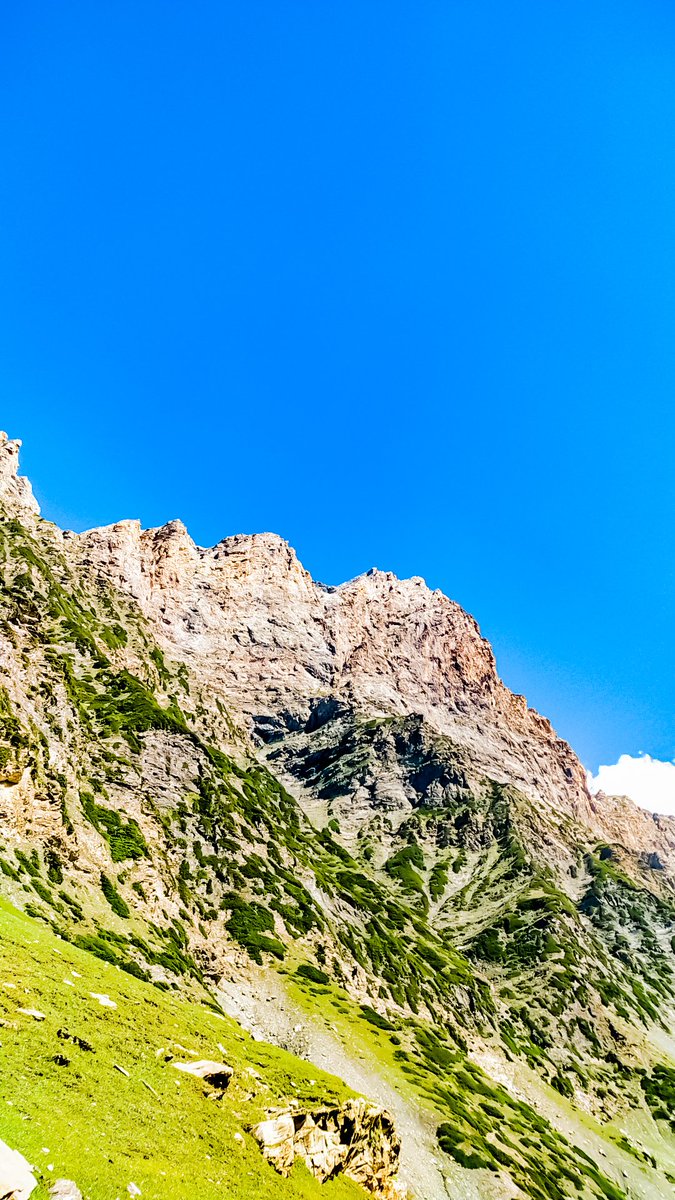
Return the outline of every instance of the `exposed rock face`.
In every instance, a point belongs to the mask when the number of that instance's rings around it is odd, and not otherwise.
[[[251,1131],[261,1147],[265,1156],[281,1174],[288,1175],[296,1159],[302,1159],[311,1172],[322,1182],[342,1174],[356,1182],[381,1200],[401,1200],[406,1192],[396,1180],[400,1151],[400,1143],[391,1119],[385,1111],[362,1100],[351,1100],[338,1107],[300,1112],[289,1112],[258,1124]]]
[[[664,860],[662,867],[667,865],[672,873],[675,868],[675,819],[655,813],[651,814],[638,807],[628,797],[610,796],[598,791],[591,799],[595,821],[608,840],[618,842],[647,858],[658,859],[659,855],[652,847],[659,846]],[[653,860],[648,865],[654,866]]]
[[[470,747],[478,766],[509,778],[572,815],[589,818],[591,811],[583,770],[569,747],[554,735],[549,723],[504,687],[498,677],[492,651],[473,619],[439,591],[432,592],[420,578],[402,580],[376,570],[334,589],[314,582],[285,541],[271,534],[231,537],[209,550],[197,548],[179,521],[157,530],[141,531],[139,523],[126,522],[73,539],[70,550],[82,565],[104,575],[137,599],[167,646],[195,662],[212,687],[269,735],[303,727],[330,696],[370,715],[422,713],[433,727]]]
[[[54,531],[74,565],[109,580],[137,601],[168,650],[193,664],[208,688],[237,710],[266,741],[320,722],[327,703],[347,704],[365,715],[422,714],[433,728],[469,749],[476,768],[520,787],[528,795],[605,833],[620,827],[631,849],[665,852],[667,863],[675,864],[675,822],[653,821],[630,804],[617,820],[616,805],[588,794],[583,768],[569,746],[553,732],[550,723],[504,686],[497,674],[493,652],[472,617],[439,591],[431,591],[420,577],[406,580],[375,570],[333,589],[313,581],[287,543],[274,534],[236,535],[207,550],[196,546],[180,520],[145,532],[138,521],[128,520],[79,535]],[[29,481],[18,474],[20,442],[0,431],[0,502],[8,513],[31,524],[40,513]],[[21,776],[15,765],[4,782],[15,784]]]
[[[515,786],[551,812],[583,823],[605,837],[620,827],[628,848],[661,853],[675,870],[675,821],[657,822],[631,804],[628,821],[616,821],[616,806],[589,795],[584,769],[568,744],[557,736],[548,721],[507,689],[498,676],[493,652],[473,618],[441,592],[430,590],[421,578],[403,579],[375,570],[335,588],[314,582],[285,541],[273,534],[231,536],[209,550],[197,547],[180,521],[144,532],[134,520],[67,537],[68,554],[79,568],[104,577],[136,599],[168,653],[190,662],[207,688],[243,718],[263,741],[273,741],[300,730],[310,732],[330,718],[333,708],[347,707],[364,717],[418,715],[469,753],[474,771]]]
[[[24,477],[18,475],[20,440],[10,440],[4,431],[0,431],[0,501],[10,515],[30,520],[39,514],[39,506],[32,493],[30,482]]]

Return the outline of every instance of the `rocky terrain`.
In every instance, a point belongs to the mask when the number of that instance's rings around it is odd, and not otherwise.
[[[387,1132],[387,1148],[373,1152],[369,1123],[346,1122],[328,1094],[302,1107],[289,1067],[286,1092],[262,1115],[282,1149],[265,1164],[250,1125],[239,1134],[284,1196],[308,1195],[304,1183],[418,1198],[667,1197],[675,1185],[675,821],[646,814],[621,797],[589,796],[582,765],[549,724],[500,681],[492,651],[469,614],[423,582],[374,571],[333,589],[313,581],[287,544],[272,534],[230,537],[209,550],[197,547],[179,521],[148,531],[132,520],[77,535],[45,522],[18,468],[18,444],[0,435],[0,664],[0,882],[6,898],[49,936],[129,978],[150,1006],[177,995],[194,1007],[231,1015],[253,1034],[338,1075],[382,1112],[371,1128]],[[90,1186],[91,1200],[117,1194],[104,1181]],[[159,1177],[147,1195],[174,1196]],[[370,1174],[348,1168],[377,1160]]]

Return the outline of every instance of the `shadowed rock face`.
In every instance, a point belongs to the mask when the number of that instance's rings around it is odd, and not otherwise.
[[[344,706],[315,730],[311,721],[305,727],[271,743],[265,757],[270,766],[300,796],[316,820],[336,820],[343,839],[354,850],[368,836],[378,846],[376,861],[385,858],[394,833],[403,838],[417,823],[415,819],[423,812],[426,835],[433,836],[441,849],[452,844],[476,851],[508,835],[508,816],[489,802],[489,788],[467,749],[435,731],[420,714],[365,721]],[[473,799],[485,791],[487,795],[480,812],[469,810]]]

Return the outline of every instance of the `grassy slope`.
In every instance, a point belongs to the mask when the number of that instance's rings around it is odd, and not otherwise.
[[[311,1104],[337,1100],[349,1094],[340,1081],[282,1051],[253,1040],[235,1024],[204,1007],[175,998],[56,938],[48,928],[9,907],[0,901],[0,1136],[45,1174],[34,1197],[46,1196],[49,1179],[64,1176],[75,1180],[88,1200],[116,1200],[133,1181],[147,1200],[197,1196],[202,1200],[252,1200],[264,1194],[270,1200],[295,1197],[302,1200],[356,1200],[364,1192],[344,1179],[321,1186],[301,1167],[286,1181],[267,1165],[245,1127],[267,1109],[292,1097]],[[222,1102],[206,1098],[201,1081],[174,1070],[157,1051],[161,1048],[184,1061],[191,1057],[178,1048],[179,1044],[197,1057],[228,1061],[236,1073]],[[92,1054],[56,1036],[62,1028],[92,1044]],[[103,1007],[89,993],[106,993],[117,1005],[116,1010]],[[38,1009],[46,1018],[40,1022],[17,1011],[21,1007]],[[70,1058],[70,1066],[56,1065],[54,1055]],[[129,1072],[128,1078],[115,1069],[115,1063]]]
[[[423,1046],[416,1049],[411,1033],[416,1023],[409,1020],[398,1021],[395,1033],[372,1025],[341,989],[318,986],[290,974],[284,984],[294,1003],[305,1009],[308,1018],[332,1028],[353,1055],[362,1057],[403,1095],[413,1100],[419,1110],[439,1120],[450,1115],[459,1128],[468,1121],[466,1152],[474,1150],[480,1139],[479,1131],[485,1127],[486,1094],[488,1112],[495,1118],[488,1133],[488,1146],[507,1133],[506,1144],[522,1165],[513,1172],[526,1195],[558,1197],[558,1187],[566,1189],[570,1181],[561,1176],[561,1168],[569,1168],[578,1181],[572,1192],[613,1198],[625,1195],[656,1200],[674,1193],[672,1171],[675,1166],[675,1139],[661,1122],[658,1128],[642,1111],[625,1110],[617,1120],[603,1125],[541,1081],[533,1070],[516,1057],[510,1069],[504,1059],[499,1072],[514,1079],[516,1094],[527,1095],[529,1104],[514,1106],[509,1103],[509,1094],[480,1070],[471,1077],[472,1085],[467,1091],[465,1070],[472,1059],[462,1057],[453,1065]],[[661,1170],[655,1171],[638,1149],[641,1145],[658,1157]],[[447,1105],[451,1094],[458,1104],[449,1111]],[[401,1057],[400,1046],[407,1047],[408,1053]],[[450,1093],[444,1091],[443,1083],[450,1085]]]

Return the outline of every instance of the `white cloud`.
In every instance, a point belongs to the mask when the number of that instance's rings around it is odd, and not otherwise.
[[[645,754],[635,757],[625,754],[619,757],[618,762],[613,765],[601,765],[596,775],[588,772],[588,783],[591,793],[601,790],[609,795],[625,795],[631,798],[635,803],[651,812],[675,815],[675,762],[664,761],[652,758]]]

